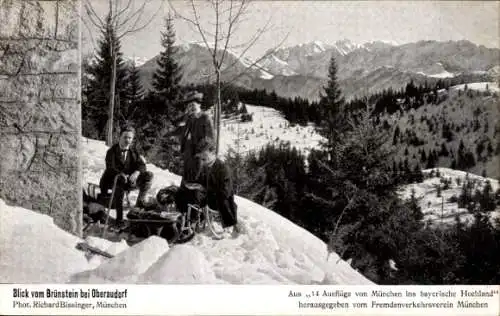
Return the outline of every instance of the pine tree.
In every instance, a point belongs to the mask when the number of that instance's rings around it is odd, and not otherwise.
[[[157,62],[158,67],[153,75],[153,91],[147,94],[147,99],[144,103],[147,114],[144,115],[142,123],[142,132],[144,136],[146,145],[148,146],[147,153],[149,159],[161,167],[166,168],[174,172],[180,172],[182,163],[179,148],[180,144],[178,137],[166,137],[162,136],[168,131],[172,129],[173,124],[172,120],[178,117],[184,105],[180,102],[176,102],[180,99],[181,90],[180,81],[182,77],[181,68],[175,60],[175,55],[177,51],[174,46],[175,40],[175,34],[172,21],[170,14],[165,20],[165,32],[161,32],[161,42],[163,50],[159,55]]]
[[[428,160],[427,159],[426,153],[424,148],[421,152],[421,162],[424,163]]]
[[[334,57],[332,57],[329,64],[328,75],[329,80],[326,86],[323,87],[324,93],[320,94],[320,109],[321,115],[324,119],[322,126],[321,132],[328,141],[324,148],[333,152],[336,143],[337,143],[341,136],[347,129],[345,106],[345,101],[342,95],[337,79],[337,65]]]
[[[480,203],[480,207],[482,212],[490,212],[494,210],[496,206],[494,193],[493,190],[491,183],[488,179],[485,184],[481,193],[481,197],[479,203]]]
[[[420,206],[419,205],[419,200],[416,196],[416,193],[415,188],[412,188],[411,190],[411,194],[410,199],[408,203],[413,216],[414,216],[417,221],[419,221],[423,219],[423,214]]]
[[[419,183],[423,182],[424,178],[424,176],[421,169],[420,165],[417,163],[413,171],[413,181],[417,183]]]
[[[165,21],[166,32],[161,32],[161,44],[164,49],[157,60],[158,67],[156,71],[153,75],[153,82],[154,92],[159,98],[160,109],[156,109],[161,113],[157,114],[166,114],[172,117],[176,116],[177,112],[184,110],[180,107],[174,108],[169,107],[178,99],[181,91],[180,88],[180,81],[182,77],[181,68],[175,60],[177,49],[174,45],[175,41],[175,33],[171,15],[169,14]]]
[[[441,156],[447,157],[449,154],[449,153],[444,142],[443,144],[442,142],[441,147],[439,154]]]
[[[334,160],[317,157],[318,161],[310,164],[308,188],[303,203],[308,206],[308,220],[314,223],[318,236],[330,244],[332,248],[343,258],[352,257],[354,265],[362,270],[367,268],[366,263],[367,258],[375,259],[378,270],[382,268],[385,262],[392,257],[400,246],[404,247],[406,237],[398,232],[409,232],[416,223],[413,211],[403,206],[397,195],[397,177],[390,171],[393,164],[394,152],[386,143],[392,135],[372,124],[369,112],[361,113],[356,123],[351,122],[353,128],[344,134],[337,144],[337,156]]]
[[[457,164],[455,159],[452,159],[452,161],[450,165],[450,169],[455,169],[457,168]]]
[[[141,102],[144,98],[144,89],[141,82],[139,75],[139,71],[134,60],[128,67],[127,83],[127,87],[125,92],[126,100],[121,105],[117,112],[120,114],[119,119],[125,123],[136,122],[136,124],[140,120],[139,116],[143,114],[141,110]]]
[[[92,55],[88,55],[86,56],[82,56],[82,60],[81,65],[82,69],[81,74],[82,116],[82,132],[83,136],[94,139],[100,139],[100,132],[97,126],[99,122],[100,116],[98,115],[99,111],[103,118],[106,115],[105,110],[95,106],[92,106],[88,98],[91,97],[92,88],[91,83],[91,78],[89,75],[89,70],[92,62],[91,61]]]
[[[87,66],[88,80],[86,89],[82,91],[86,94],[84,98],[88,101],[83,106],[82,112],[88,117],[91,117],[95,122],[95,126],[98,130],[100,139],[104,139],[106,130],[106,124],[109,117],[109,108],[113,60],[110,47],[113,46],[114,53],[116,60],[115,95],[115,105],[119,105],[127,99],[125,93],[127,84],[126,77],[126,70],[121,51],[120,41],[118,39],[110,21],[111,16],[107,16],[107,27],[102,30],[102,34],[98,44],[98,48],[95,56],[96,62]],[[115,129],[119,126],[114,119],[114,127]]]
[[[432,150],[431,150],[428,155],[427,160],[426,168],[429,169],[434,168],[436,165],[437,156],[433,153],[436,153]]]
[[[400,137],[400,131],[401,133],[399,126],[400,125],[397,125],[394,131],[393,141],[392,143],[393,145],[397,145],[398,142]]]
[[[491,157],[493,153],[494,150],[493,149],[491,142],[488,142],[487,149],[488,157]]]

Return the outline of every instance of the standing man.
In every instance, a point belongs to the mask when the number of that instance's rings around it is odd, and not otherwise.
[[[126,127],[120,134],[119,143],[115,144],[107,151],[105,160],[106,164],[106,168],[100,180],[100,189],[103,194],[107,194],[109,189],[113,189],[114,178],[118,176],[114,196],[114,202],[117,213],[117,225],[123,224],[123,200],[125,190],[139,189],[139,194],[136,203],[137,208],[145,206],[145,198],[148,191],[151,187],[153,177],[153,173],[146,170],[145,159],[139,153],[136,148],[130,147],[135,137],[135,129],[131,127]]]
[[[196,156],[202,151],[201,146],[202,142],[215,142],[214,130],[212,122],[206,112],[201,111],[201,105],[203,94],[195,91],[189,94],[186,99],[188,103],[187,105],[185,114],[187,119],[184,126],[172,132],[167,134],[167,136],[176,135],[180,136],[181,151],[183,159],[183,166],[182,183],[195,181],[200,171],[201,165],[200,158]]]

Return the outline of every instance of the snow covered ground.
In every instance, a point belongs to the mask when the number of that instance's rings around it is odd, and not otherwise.
[[[253,121],[249,122],[240,122],[233,118],[223,119],[221,129],[221,157],[230,149],[238,150],[238,139],[240,153],[257,150],[269,143],[282,141],[289,142],[303,153],[307,155],[311,149],[318,147],[319,143],[324,138],[315,131],[313,126],[301,126],[297,125],[292,127],[279,111],[271,108],[262,106],[246,105],[247,111],[253,115]]]
[[[473,82],[475,83],[470,83],[458,85],[450,87],[451,90],[461,90],[463,91],[467,85],[467,89],[475,90],[480,91],[484,91],[488,90],[491,92],[496,92],[496,93],[500,92],[500,88],[497,82]]]
[[[430,77],[435,78],[452,78],[456,75],[453,73],[451,73],[445,70],[439,73],[431,74],[427,74],[423,72],[416,72],[419,74]]]
[[[200,234],[184,245],[170,245],[163,239],[154,236],[130,247],[124,241],[114,242],[94,237],[88,237],[86,242],[114,255],[111,259],[96,256],[89,258],[74,247],[82,240],[63,231],[55,225],[50,217],[25,209],[9,206],[0,199],[0,282],[27,283],[61,283],[65,282],[92,283],[146,283],[277,284],[372,284],[333,252],[329,257],[326,244],[308,232],[268,209],[237,196],[238,214],[243,230],[238,236],[227,236],[221,240],[215,240],[210,235]],[[107,148],[103,142],[83,138],[82,152],[83,181],[97,183],[104,168],[104,159]],[[148,164],[148,169],[155,174],[150,196],[155,196],[158,190],[173,183],[178,184],[181,177]],[[136,197],[132,192],[131,199]]]
[[[470,181],[475,183],[475,188],[482,189],[488,179],[491,184],[494,193],[499,187],[499,181],[491,178],[487,178],[457,170],[445,168],[437,168],[423,170],[425,180],[421,183],[410,184],[403,187],[400,192],[402,198],[409,200],[413,190],[415,190],[415,197],[419,200],[419,204],[424,214],[424,219],[437,223],[443,222],[445,224],[454,223],[456,214],[460,215],[461,221],[473,221],[473,216],[467,212],[467,209],[458,207],[457,203],[448,201],[452,196],[459,197],[461,192],[461,188],[467,177]],[[444,187],[443,180],[448,180],[449,188],[441,190],[441,197],[438,197],[437,186]],[[493,218],[500,216],[500,208],[491,214]],[[432,171],[434,177],[428,177]],[[436,175],[439,169],[439,177]]]

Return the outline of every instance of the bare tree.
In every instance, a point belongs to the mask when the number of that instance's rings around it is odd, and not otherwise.
[[[181,14],[175,7],[173,1],[169,1],[171,7],[176,17],[188,22],[200,36],[204,45],[210,53],[214,72],[216,91],[216,98],[213,121],[215,129],[216,145],[216,153],[219,154],[221,109],[221,73],[230,49],[237,48],[240,52],[237,60],[224,68],[227,69],[233,67],[261,37],[266,32],[270,29],[271,15],[264,25],[260,28],[246,42],[235,44],[231,43],[235,35],[244,20],[249,8],[251,0],[218,0],[200,1],[190,0],[188,7],[189,14]],[[286,35],[281,42],[274,48],[268,51],[268,53],[246,67],[244,71],[229,80],[231,81],[235,80],[251,68],[255,66],[264,58],[275,51],[286,40]],[[209,16],[213,21],[207,23],[202,17],[202,15]]]
[[[105,18],[102,17],[91,2],[91,0],[85,0],[83,5],[84,11],[83,22],[92,37],[92,32],[90,26],[93,26],[104,33],[113,38],[109,38],[109,54],[112,60],[111,65],[111,73],[109,95],[108,117],[106,139],[106,145],[110,146],[113,141],[113,132],[114,112],[116,99],[115,95],[116,79],[116,68],[117,50],[115,46],[121,39],[130,34],[135,33],[147,27],[158,13],[163,5],[163,1],[160,0],[158,8],[152,15],[146,15],[146,8],[153,0],[144,0],[138,5],[139,1],[134,0],[108,0],[108,11]]]

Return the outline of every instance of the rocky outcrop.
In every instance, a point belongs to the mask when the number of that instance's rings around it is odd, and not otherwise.
[[[56,225],[76,235],[80,235],[82,226],[79,157],[81,126],[80,104],[78,0],[45,1],[21,0],[0,0],[0,154],[0,197],[10,204],[32,209],[52,217]]]

